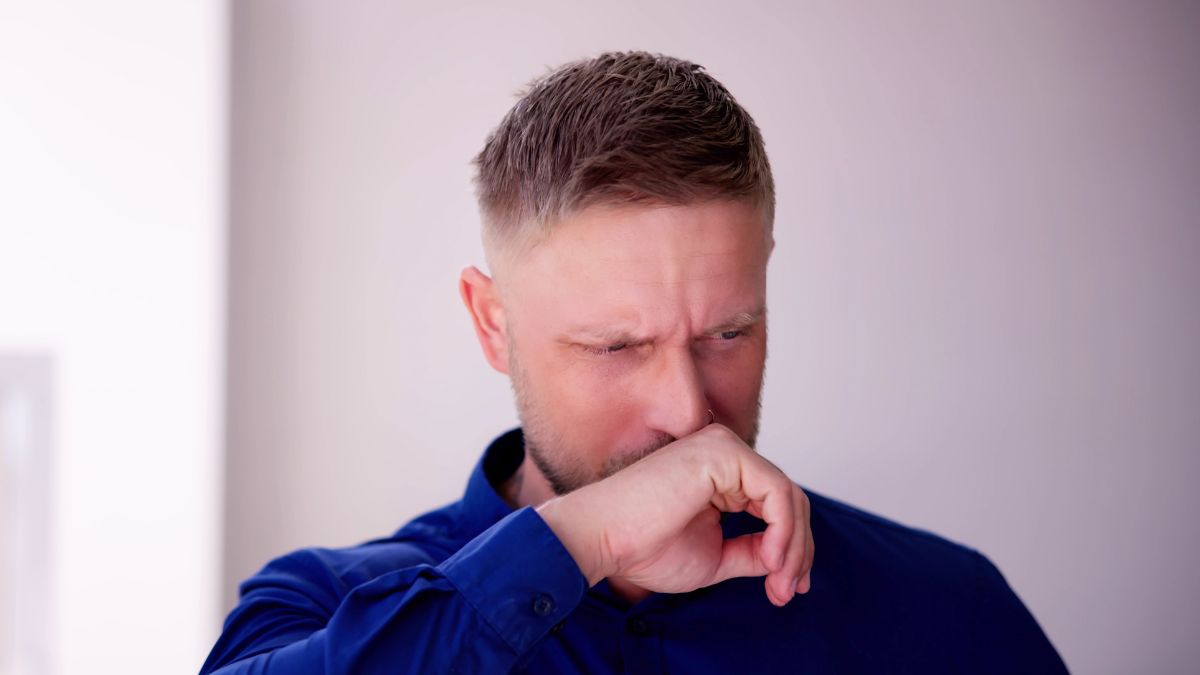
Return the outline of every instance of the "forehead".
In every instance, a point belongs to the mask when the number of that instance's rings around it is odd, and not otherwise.
[[[760,210],[743,202],[723,201],[684,206],[596,205],[560,222],[545,239],[514,262],[511,278],[512,301],[523,318],[535,311],[537,323],[569,323],[573,320],[602,320],[637,324],[699,322],[760,308],[765,294],[765,271],[771,245]]]

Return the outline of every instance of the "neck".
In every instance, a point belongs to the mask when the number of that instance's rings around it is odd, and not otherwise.
[[[554,497],[554,493],[548,481],[526,453],[522,462],[510,477],[499,488],[500,495],[509,506],[515,509],[519,509],[525,506],[537,507]]]

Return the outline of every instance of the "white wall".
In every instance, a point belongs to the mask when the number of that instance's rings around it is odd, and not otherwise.
[[[226,13],[222,3],[118,2],[6,3],[0,13],[0,354],[39,355],[52,363],[51,571],[53,664],[50,673],[157,673],[197,671],[219,628],[220,495],[224,240],[225,57]]]
[[[388,533],[419,512],[456,498],[486,441],[515,421],[507,381],[486,368],[454,289],[460,267],[481,261],[468,163],[523,83],[552,65],[607,49],[642,48],[694,59],[726,83],[764,129],[779,190],[776,254],[770,271],[771,347],[760,449],[812,489],[978,547],[995,560],[1076,672],[1183,672],[1199,659],[1200,585],[1192,569],[1200,534],[1192,482],[1200,469],[1200,191],[1199,11],[1194,3],[771,3],[683,2],[332,3],[311,1],[235,4],[228,492],[224,597],[269,558],[305,544],[341,545]]]

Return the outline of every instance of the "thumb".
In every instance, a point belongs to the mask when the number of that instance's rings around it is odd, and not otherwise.
[[[759,532],[740,536],[723,541],[720,562],[710,585],[719,583],[733,577],[755,577],[768,575],[770,571],[762,559],[761,555],[763,532]]]

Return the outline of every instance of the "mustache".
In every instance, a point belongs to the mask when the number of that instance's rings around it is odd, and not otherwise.
[[[633,452],[622,453],[615,457],[609,459],[605,468],[604,477],[609,476],[639,461],[679,439],[669,434],[661,434],[650,443]]]

